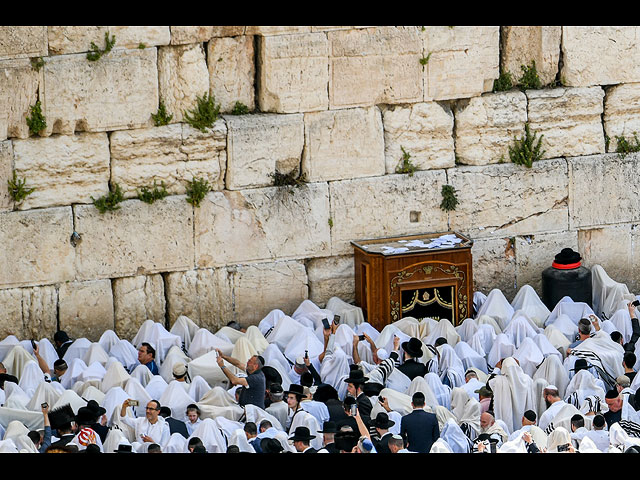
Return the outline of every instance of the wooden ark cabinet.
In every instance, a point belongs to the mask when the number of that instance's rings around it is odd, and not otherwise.
[[[446,232],[358,241],[354,241],[355,293],[356,304],[362,308],[365,320],[378,330],[404,317],[444,319],[448,318],[455,327],[473,314],[473,282],[471,249],[473,241],[457,232]],[[448,241],[443,247],[424,248],[425,244],[437,243],[444,236],[457,242],[452,247]]]

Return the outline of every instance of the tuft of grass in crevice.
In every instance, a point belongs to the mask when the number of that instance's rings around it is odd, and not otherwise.
[[[163,101],[161,100],[159,103],[158,113],[154,114],[150,114],[154,122],[155,126],[161,126],[168,125],[173,118],[173,114],[169,114]]]
[[[451,211],[455,210],[458,204],[458,200],[456,195],[456,191],[454,187],[450,185],[443,185],[441,190],[442,200],[440,206],[441,209],[445,211]]]
[[[214,96],[206,93],[202,96],[198,96],[196,102],[196,106],[190,110],[184,112],[184,120],[193,127],[206,134],[208,128],[212,127],[220,115],[220,104],[216,105]]]
[[[233,115],[243,115],[248,114],[250,113],[249,108],[249,107],[239,101],[236,101],[230,113]]]
[[[403,153],[401,160],[396,168],[395,172],[401,174],[407,174],[411,177],[417,170],[417,166],[415,166],[411,160],[411,156],[409,152],[407,152],[401,145],[401,149]]]
[[[109,211],[115,211],[121,208],[120,207],[119,203],[124,200],[124,196],[120,186],[116,183],[108,194],[98,198],[98,199],[91,198],[93,204],[98,210],[102,214],[103,214]]]
[[[535,60],[532,60],[531,65],[522,65],[521,69],[523,73],[518,82],[518,86],[521,90],[534,89],[542,89],[542,82],[538,75]]]
[[[40,99],[34,105],[30,107],[30,114],[32,115],[26,117],[26,122],[29,128],[30,133],[37,134],[46,128],[47,124],[44,114],[42,113],[42,109]]]
[[[544,135],[537,136],[536,132],[532,133],[528,121],[525,125],[525,134],[520,138],[514,138],[514,144],[509,147],[509,155],[510,159],[514,164],[523,165],[528,168],[532,167],[534,161],[537,161],[541,159],[545,152],[542,148],[542,139]]]
[[[186,201],[195,207],[199,207],[202,201],[210,190],[212,189],[207,179],[193,178],[190,182],[189,180],[186,190],[186,194],[187,196]]]
[[[640,151],[640,141],[636,133],[634,133],[632,141],[623,136],[616,136],[616,151],[622,159],[628,154],[638,152]]]
[[[17,203],[21,203],[26,197],[35,191],[35,188],[26,188],[26,179],[22,179],[18,178],[15,170],[14,169],[12,179],[8,179],[8,192],[13,201]]]
[[[138,192],[138,199],[144,202],[149,204],[153,204],[156,200],[160,200],[168,196],[164,181],[158,184],[155,180],[152,187],[143,186]]]
[[[116,42],[114,35],[110,37],[108,32],[106,32],[104,37],[105,41],[105,48],[102,50],[92,41],[90,45],[90,49],[87,53],[86,58],[90,61],[96,61],[100,59],[104,55],[105,55],[111,51]]]

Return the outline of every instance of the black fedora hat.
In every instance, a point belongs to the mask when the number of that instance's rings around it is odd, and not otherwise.
[[[368,378],[364,376],[364,374],[361,370],[357,369],[354,369],[350,370],[349,375],[345,380],[344,378],[344,382],[349,383],[351,383],[355,385],[359,384],[363,384],[367,382]]]
[[[586,370],[590,368],[591,366],[586,359],[582,358],[578,358],[575,362],[574,367],[573,369],[570,369],[570,371],[575,371],[576,373],[581,370],[585,369]]]
[[[316,432],[321,433],[337,433],[338,431],[337,425],[336,422],[332,421],[324,421],[322,430],[319,430]]]
[[[92,399],[88,401],[86,407],[93,411],[96,415],[98,418],[106,413],[106,409],[100,406],[97,401]]]
[[[408,341],[401,344],[402,349],[408,354],[412,357],[418,358],[423,356],[422,348],[423,344],[421,340],[415,337],[411,337]]]
[[[582,259],[579,253],[570,248],[563,248],[560,253],[556,254],[554,261],[558,264],[573,264],[578,262]]]
[[[388,415],[384,412],[379,412],[381,413],[378,413],[373,422],[373,426],[379,428],[383,429],[387,429],[396,424],[395,423],[395,422],[389,419]]]
[[[295,430],[293,436],[289,437],[289,440],[297,441],[301,440],[302,441],[308,441],[312,439],[316,438],[316,436],[311,434],[309,428],[304,426],[298,426]]]
[[[281,443],[277,439],[265,437],[265,438],[261,439],[260,443],[260,447],[263,453],[281,453],[284,449]]]
[[[297,395],[304,396],[304,388],[302,385],[296,384],[291,384],[288,390],[285,390],[284,393],[286,395],[290,393]]]

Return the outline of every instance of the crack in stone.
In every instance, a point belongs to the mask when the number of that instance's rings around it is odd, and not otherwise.
[[[558,207],[563,205],[567,205],[568,200],[568,196],[563,197],[565,198],[556,201],[552,206],[545,210],[538,212],[533,213],[524,217],[517,218],[497,227],[491,226],[487,228],[492,228],[495,230],[499,230],[510,227],[516,224],[534,217],[537,217],[549,212],[554,209]]]

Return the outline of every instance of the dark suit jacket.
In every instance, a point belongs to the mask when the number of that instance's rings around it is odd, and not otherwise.
[[[402,417],[401,422],[401,434],[406,440],[408,444],[407,449],[414,452],[427,453],[430,451],[432,445],[440,436],[439,427],[436,415],[425,411],[421,409],[414,409],[411,413]]]
[[[418,376],[425,376],[428,372],[427,366],[423,363],[412,359],[409,359],[396,368],[406,375],[411,380]]]
[[[389,439],[392,437],[393,433],[391,432],[387,432],[378,440],[374,442],[375,447],[377,453],[391,453],[391,452],[388,446]]]
[[[367,427],[370,423],[370,415],[373,407],[371,402],[369,398],[363,393],[361,393],[356,400],[358,410],[364,422]]]
[[[165,418],[169,426],[170,434],[179,433],[186,438],[190,438],[188,432],[185,422],[179,420],[172,417]]]

